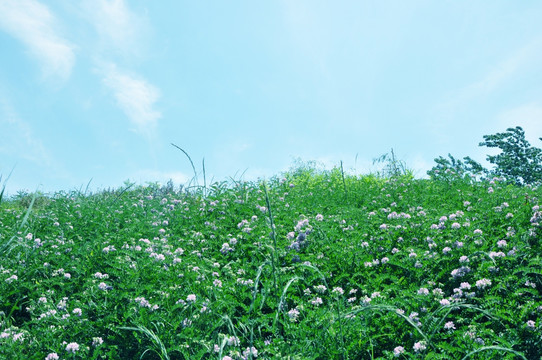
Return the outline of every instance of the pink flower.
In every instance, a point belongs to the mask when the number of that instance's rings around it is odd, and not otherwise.
[[[59,358],[58,354],[56,353],[51,353],[46,356],[45,360],[58,360]]]
[[[187,301],[190,302],[195,302],[196,300],[196,296],[195,294],[191,294],[187,296]]]
[[[413,347],[413,348],[416,353],[425,350],[426,348],[425,342],[421,341],[422,342],[416,342]]]

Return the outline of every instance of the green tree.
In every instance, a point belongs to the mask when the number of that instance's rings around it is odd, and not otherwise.
[[[513,128],[508,128],[505,132],[492,135],[483,135],[484,141],[478,145],[483,146],[502,149],[501,153],[494,155],[488,155],[487,159],[490,163],[496,165],[491,174],[498,176],[504,176],[507,180],[515,182],[517,184],[532,184],[542,181],[542,150],[536,147],[532,147],[526,139],[524,131],[520,126]]]
[[[482,177],[488,173],[488,170],[468,156],[463,158],[463,161],[455,158],[450,154],[448,154],[448,159],[441,156],[435,159],[436,165],[426,173],[434,180],[440,180],[449,182],[456,180],[464,180],[469,182],[476,179],[478,177]]]

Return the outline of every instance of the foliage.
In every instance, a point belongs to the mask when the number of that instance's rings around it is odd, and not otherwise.
[[[381,176],[385,178],[391,178],[395,177],[406,176],[412,178],[413,174],[412,170],[407,167],[406,162],[398,159],[395,154],[393,148],[389,153],[384,154],[377,158],[373,160],[373,165],[379,163],[385,164],[381,172]]]
[[[308,164],[262,182],[233,181],[188,190],[152,184],[143,187],[128,183],[123,187],[93,194],[59,193],[41,201],[36,193],[26,209],[20,200],[2,201],[0,216],[0,359],[94,359],[343,359],[539,359],[542,342],[542,282],[540,189],[496,181],[443,181],[413,178],[401,171],[392,177],[347,175],[339,168],[325,171]],[[452,169],[461,169],[457,161],[449,160]]]
[[[532,147],[525,137],[524,130],[518,126],[514,128],[509,128],[504,132],[491,135],[484,135],[484,141],[478,145],[493,148],[499,148],[501,153],[494,155],[488,155],[487,159],[490,163],[495,165],[493,172],[496,176],[504,176],[509,180],[518,184],[533,184],[542,181],[542,149]]]
[[[457,180],[461,180],[469,182],[479,180],[485,176],[488,172],[481,164],[469,157],[464,157],[463,161],[455,158],[450,154],[448,154],[449,159],[444,158],[441,156],[435,159],[436,165],[426,173],[434,180],[439,180],[449,182]]]

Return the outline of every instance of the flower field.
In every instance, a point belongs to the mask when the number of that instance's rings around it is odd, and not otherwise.
[[[233,181],[189,190],[157,185],[133,186],[90,194],[70,192],[35,198],[4,199],[0,204],[0,358],[5,359],[399,359],[542,359],[542,264],[540,188],[511,185],[497,179],[490,181],[469,181],[458,178],[438,181],[399,176],[386,179],[371,175],[345,175],[338,169],[319,171],[302,166],[265,182]]]

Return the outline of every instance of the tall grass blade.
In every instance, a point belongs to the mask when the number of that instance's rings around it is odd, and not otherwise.
[[[522,358],[522,359],[527,360],[527,358],[521,353],[512,349],[507,348],[499,346],[486,346],[481,348],[480,348],[473,351],[465,355],[462,359],[462,360],[466,359],[472,355],[485,351],[489,351],[494,350],[509,352],[514,354]]]
[[[273,241],[273,250],[271,253],[272,268],[273,272],[275,297],[278,290],[277,275],[276,266],[275,262],[276,262],[275,256],[276,257],[277,246],[276,237],[275,226],[274,224],[272,211],[266,184],[264,181],[263,185],[265,193],[266,203],[268,212],[268,216],[270,221],[271,232],[271,236]]]
[[[196,182],[197,185],[198,183],[197,176],[197,172],[195,168],[194,164],[191,158],[187,152],[185,150],[178,146],[172,143],[171,144],[171,145],[183,152],[188,159],[192,167],[194,174],[194,178]]]
[[[149,329],[142,325],[138,325],[135,327],[119,327],[119,329],[124,330],[129,330],[136,331],[140,332],[144,334],[151,340],[153,344],[157,349],[146,349],[141,356],[140,359],[142,359],[145,353],[149,351],[153,351],[159,356],[161,360],[170,360],[169,356],[165,347],[163,343],[153,331]],[[153,322],[153,324],[156,329],[156,326]]]

